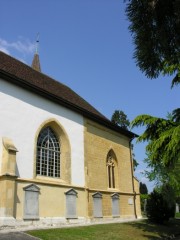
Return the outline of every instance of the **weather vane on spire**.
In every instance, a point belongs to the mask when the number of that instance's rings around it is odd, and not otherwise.
[[[36,54],[38,54],[39,42],[39,32],[37,33],[36,42]]]

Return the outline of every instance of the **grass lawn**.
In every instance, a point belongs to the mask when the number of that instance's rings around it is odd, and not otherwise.
[[[178,213],[176,213],[176,217],[179,218],[180,218],[180,212]]]
[[[157,225],[150,223],[146,220],[142,220],[144,221],[139,221],[127,223],[104,224],[100,225],[95,225],[80,227],[73,227],[56,229],[36,230],[26,232],[29,234],[37,237],[44,240],[113,240],[139,240],[152,239],[150,240],[166,239],[167,236],[174,234],[180,234],[180,220],[171,220],[168,224],[164,225]]]

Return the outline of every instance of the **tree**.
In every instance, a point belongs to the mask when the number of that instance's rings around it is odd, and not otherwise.
[[[175,213],[175,202],[170,204],[169,203],[164,197],[163,192],[159,191],[156,188],[149,196],[147,200],[146,213],[149,220],[156,223],[160,223],[162,224],[167,221],[172,217],[174,217]]]
[[[146,184],[145,184],[141,182],[140,183],[140,194],[148,194],[148,190]]]
[[[132,153],[133,161],[133,170],[135,171],[137,167],[139,164],[135,158],[135,156],[134,152]],[[133,144],[131,144],[132,148],[133,151],[133,145]]]
[[[180,0],[124,0],[127,2],[126,13],[130,22],[129,30],[132,33],[134,45],[135,43],[134,57],[138,66],[145,75],[150,78],[157,78],[161,73],[169,75],[175,75],[175,76],[172,82],[172,85],[180,83]]]
[[[115,124],[126,130],[128,130],[130,125],[130,123],[129,119],[128,119],[126,114],[121,110],[115,110],[111,118],[111,121]],[[139,165],[136,159],[135,158],[135,154],[133,152],[133,144],[131,143],[132,154],[133,160],[133,164],[134,170],[135,172],[136,167]]]
[[[130,22],[129,28],[132,34],[135,46],[134,55],[136,62],[140,69],[148,78],[156,78],[161,74],[173,76],[172,85],[173,86],[180,83],[180,0],[126,0],[127,4],[126,13]],[[155,180],[162,185],[170,185],[175,192],[177,196],[180,195],[180,112],[180,108],[173,110],[170,118],[166,119],[145,115],[141,115],[135,118],[132,123],[132,126],[144,126],[147,128],[144,132],[138,139],[138,141],[147,141],[148,143],[146,148],[147,156],[146,162],[151,169],[151,171],[146,173],[150,180]]]
[[[151,180],[155,180],[159,186],[160,185],[169,184],[174,190],[177,194],[177,197],[180,193],[180,183],[179,185],[180,179],[180,122],[174,116],[170,119],[166,119],[154,117],[147,115],[141,115],[137,117],[132,121],[132,127],[137,126],[135,127],[142,126],[146,126],[146,129],[142,135],[138,139],[139,142],[146,141],[148,142],[146,148],[147,157],[145,161],[148,165],[151,171],[146,171],[146,176]]]
[[[129,126],[130,126],[130,122],[127,118],[127,116],[123,111],[119,110],[115,110],[115,111],[112,116],[111,119],[112,122],[117,125],[123,128],[124,129],[128,130]]]

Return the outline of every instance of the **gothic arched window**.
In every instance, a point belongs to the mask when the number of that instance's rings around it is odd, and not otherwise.
[[[108,181],[108,187],[111,188],[115,188],[116,184],[115,180],[116,178],[115,173],[116,161],[114,156],[113,151],[109,151],[108,155],[107,156],[107,161],[106,163],[107,167]]]
[[[51,127],[47,127],[43,129],[40,131],[37,142],[37,148],[36,167],[36,174],[39,175],[51,177],[60,177],[60,145],[59,141]]]

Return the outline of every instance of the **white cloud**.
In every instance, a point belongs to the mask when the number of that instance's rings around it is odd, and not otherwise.
[[[23,54],[23,56],[33,53],[35,50],[35,44],[30,41],[31,40],[25,39],[21,37],[21,39],[20,37],[17,41],[11,42],[10,42],[4,39],[0,38],[0,50],[10,55],[11,55],[11,53],[15,51],[18,55],[19,53]]]
[[[7,48],[1,45],[1,42],[0,45],[0,51],[1,51],[9,55],[10,55],[10,53]]]

